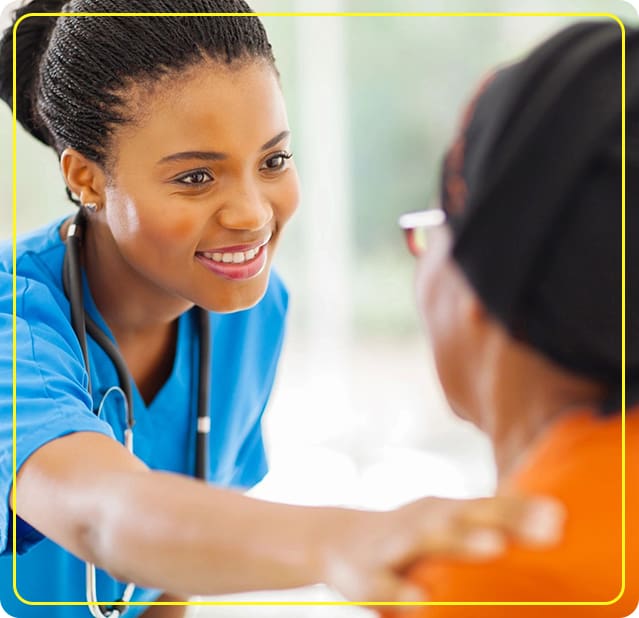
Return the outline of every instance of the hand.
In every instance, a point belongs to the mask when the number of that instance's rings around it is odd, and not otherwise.
[[[341,522],[335,522],[339,529],[332,527],[320,548],[324,573],[323,580],[349,599],[360,602],[407,601],[427,601],[427,593],[408,582],[402,576],[419,559],[437,557],[455,557],[473,560],[492,558],[504,552],[509,540],[540,547],[555,544],[559,539],[563,528],[564,511],[558,503],[549,499],[507,496],[493,498],[466,500],[426,498],[389,512],[345,511]]]

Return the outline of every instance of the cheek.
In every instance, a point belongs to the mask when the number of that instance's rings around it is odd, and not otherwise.
[[[434,255],[427,253],[419,262],[416,278],[417,296],[419,309],[429,337],[433,343],[440,338],[445,322],[446,313],[442,296],[442,282],[441,265]]]
[[[107,224],[113,235],[118,240],[126,241],[137,236],[143,228],[143,224],[140,212],[134,200],[119,191],[111,190],[106,190],[106,204],[105,213]]]
[[[107,222],[114,237],[121,246],[127,245],[149,253],[156,251],[164,254],[171,253],[173,248],[184,247],[184,241],[191,240],[200,228],[199,221],[177,203],[171,208],[163,208],[164,197],[141,193],[134,194],[121,191],[112,191],[107,194]]]
[[[418,273],[418,300],[420,309],[429,338],[439,378],[445,393],[453,409],[458,410],[462,399],[461,393],[463,381],[463,347],[464,331],[459,310],[459,306],[450,281],[442,265],[429,264],[426,258],[420,266]]]
[[[442,295],[441,276],[436,269],[423,260],[417,275],[418,301],[424,325],[436,359],[441,357],[448,336],[448,332],[446,304]]]

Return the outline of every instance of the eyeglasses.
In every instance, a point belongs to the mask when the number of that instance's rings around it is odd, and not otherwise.
[[[408,248],[412,255],[419,257],[424,253],[428,246],[429,237],[433,229],[438,227],[446,222],[446,214],[444,210],[440,208],[432,208],[430,209],[406,213],[400,216],[398,223],[400,227],[404,231]]]

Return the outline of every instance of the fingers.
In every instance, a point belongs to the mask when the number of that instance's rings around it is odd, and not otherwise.
[[[556,544],[561,537],[565,520],[565,511],[560,503],[549,498],[501,495],[494,498],[475,500],[468,503],[466,508],[461,509],[457,516],[458,524],[467,530],[478,529],[491,529],[512,537],[525,544],[544,546]]]
[[[389,571],[379,572],[369,579],[367,589],[363,598],[359,600],[369,608],[381,611],[385,606],[380,603],[422,603],[428,601],[427,593],[420,587],[411,583],[411,582],[396,575]],[[408,605],[406,606],[393,606],[393,613],[410,612],[415,606]]]
[[[563,508],[555,501],[546,498],[502,495],[495,498],[471,500],[423,499],[393,511],[373,513],[360,512],[351,514],[350,523],[339,537],[340,541],[329,546],[325,553],[324,580],[350,599],[371,603],[404,601],[409,602],[427,601],[426,593],[412,584],[404,575],[417,560],[441,557],[456,557],[466,559],[488,559],[503,554],[512,540],[535,546],[546,546],[557,542],[561,536],[565,517]]]
[[[404,547],[402,559],[395,565],[403,569],[410,566],[415,559],[441,556],[474,559],[488,559],[502,554],[511,540],[538,547],[553,545],[561,538],[565,514],[560,504],[553,500],[545,498],[503,495],[493,498],[469,500],[425,499],[404,507],[403,517],[405,529],[415,531],[411,548]]]
[[[370,582],[370,589],[365,599],[362,599],[363,602],[423,602],[428,600],[426,593],[418,586],[396,575],[389,571],[385,571],[377,574]]]
[[[409,567],[413,561],[421,557],[426,558],[449,557],[471,559],[488,559],[499,556],[506,550],[507,542],[505,534],[497,530],[477,528],[462,529],[451,526],[437,534],[425,536],[418,552],[412,556],[410,562],[404,563],[404,568]]]

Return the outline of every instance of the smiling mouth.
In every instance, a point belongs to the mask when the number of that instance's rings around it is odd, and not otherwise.
[[[264,245],[258,247],[244,252],[201,252],[200,254],[210,260],[217,263],[232,264],[241,264],[252,261],[260,254],[263,249]]]
[[[221,264],[241,264],[249,262],[257,258],[265,246],[270,242],[272,235],[270,234],[265,240],[255,246],[242,250],[242,247],[230,247],[225,250],[203,251],[198,254],[214,262]]]
[[[196,258],[211,272],[226,279],[235,280],[241,280],[250,279],[261,274],[267,264],[268,248],[272,236],[258,244],[251,246],[228,247],[223,250],[204,251],[196,253]]]

